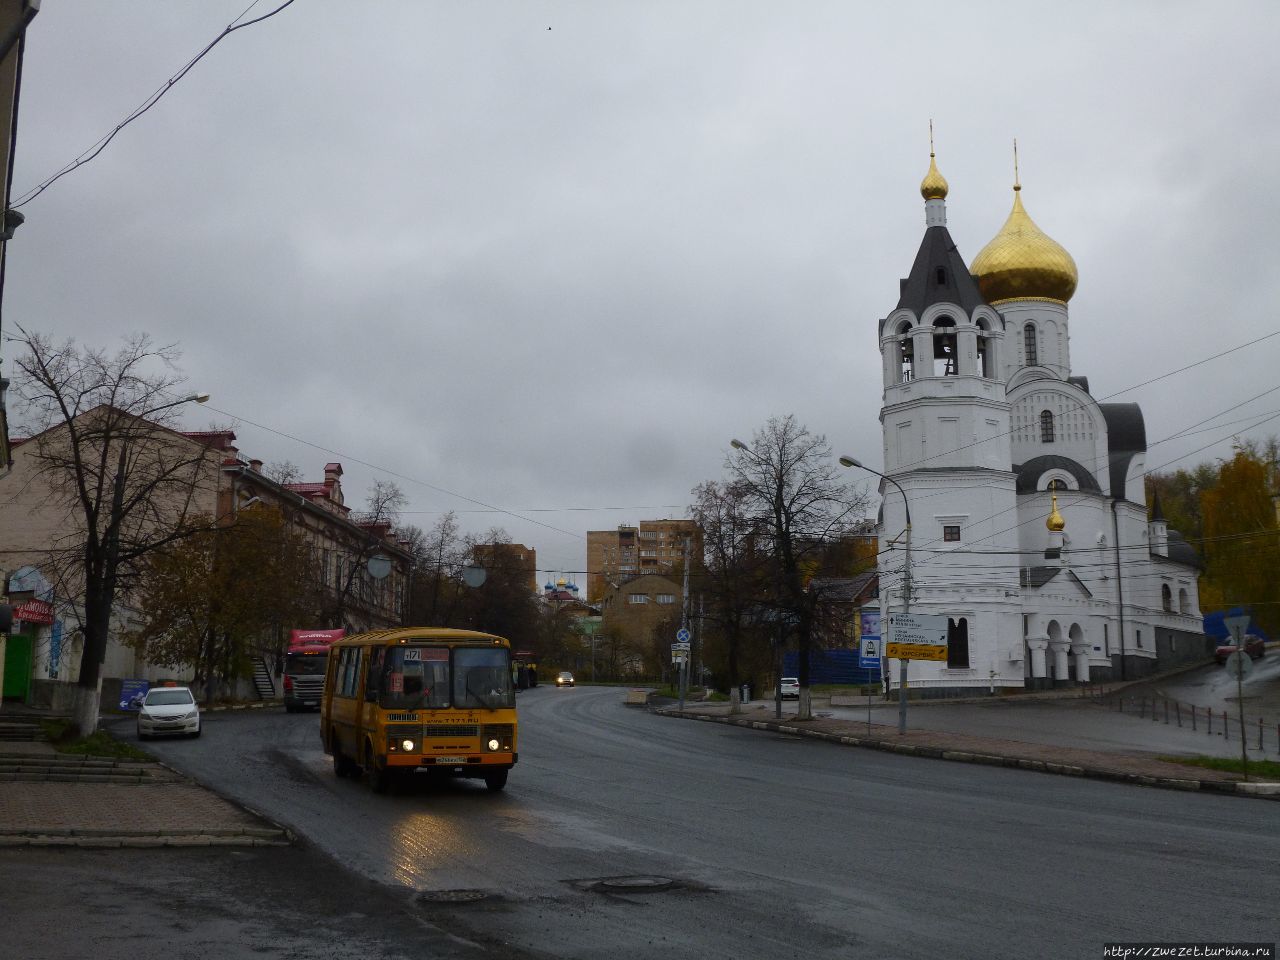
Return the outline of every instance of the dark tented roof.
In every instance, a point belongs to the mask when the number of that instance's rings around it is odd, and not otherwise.
[[[945,226],[934,226],[927,228],[910,273],[900,284],[900,298],[896,309],[909,308],[919,315],[928,307],[936,303],[956,303],[969,315],[978,306],[985,303],[975,281]],[[938,283],[940,268],[943,283]]]
[[[1014,465],[1013,469],[1017,474],[1016,493],[1027,493],[1037,491],[1037,480],[1049,469],[1060,469],[1069,473],[1076,479],[1080,490],[1101,493],[1100,487],[1092,474],[1076,461],[1058,455],[1044,455],[1032,459],[1021,465]]]
[[[1068,382],[1082,389],[1085,393],[1089,393],[1089,386],[1087,377],[1079,376],[1067,377]]]

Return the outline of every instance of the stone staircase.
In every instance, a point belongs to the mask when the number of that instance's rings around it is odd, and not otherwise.
[[[116,760],[109,758],[72,755],[43,756],[23,754],[0,753],[0,782],[44,782],[119,783],[137,784],[157,781],[152,772],[154,764],[136,761]]]
[[[19,720],[1,720],[0,725],[0,741],[17,742],[31,742],[45,739],[40,726],[35,721]]]
[[[262,657],[254,658],[253,681],[255,691],[260,700],[268,700],[275,699],[277,695],[273,678],[266,659]]]

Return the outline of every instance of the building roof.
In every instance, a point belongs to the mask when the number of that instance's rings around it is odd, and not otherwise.
[[[1139,454],[1146,452],[1145,424],[1140,406],[1135,403],[1104,403],[1099,405],[1107,426],[1110,492],[1113,499],[1125,499],[1125,482],[1132,459]]]
[[[1094,475],[1077,462],[1069,458],[1056,455],[1044,455],[1031,459],[1020,465],[1013,465],[1017,475],[1016,486],[1016,493],[1028,493],[1037,491],[1039,478],[1048,470],[1059,469],[1068,473],[1077,480],[1079,490],[1102,493]]]
[[[969,315],[977,307],[985,303],[975,280],[957,249],[946,227],[942,225],[927,227],[909,276],[900,282],[900,298],[896,309],[910,308],[918,315],[931,305],[938,303],[955,303]]]

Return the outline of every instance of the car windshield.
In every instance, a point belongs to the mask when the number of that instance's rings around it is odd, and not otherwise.
[[[454,705],[460,707],[484,707],[491,708],[515,706],[515,696],[511,673],[509,651],[502,648],[457,648],[454,652]]]
[[[572,679],[572,673],[565,671],[567,672],[561,672],[558,676],[562,679]]]
[[[166,705],[175,705],[190,704],[194,702],[191,692],[185,689],[158,689],[149,692],[144,702],[147,706]]]

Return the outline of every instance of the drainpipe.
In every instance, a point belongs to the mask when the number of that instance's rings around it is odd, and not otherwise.
[[[1116,572],[1116,580],[1118,604],[1118,613],[1120,640],[1120,680],[1126,680],[1125,653],[1125,629],[1122,578],[1122,569],[1119,540],[1117,507],[1118,501],[1113,497],[1111,504]]]

